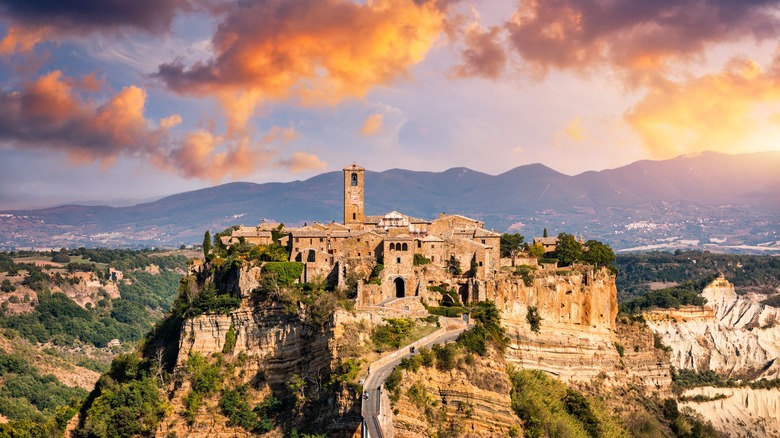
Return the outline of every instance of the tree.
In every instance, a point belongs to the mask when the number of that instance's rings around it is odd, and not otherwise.
[[[513,262],[518,252],[519,252],[524,241],[524,236],[518,233],[503,233],[500,238],[500,247],[501,257],[507,257],[512,258]]]
[[[540,258],[540,257],[544,256],[545,252],[544,246],[540,243],[535,243],[529,247],[528,252],[529,256],[536,258]]]
[[[612,248],[608,245],[595,240],[588,240],[585,244],[586,251],[583,254],[583,260],[598,267],[608,266],[617,260]]]
[[[70,262],[70,258],[68,254],[68,250],[64,247],[59,250],[59,252],[52,251],[52,260],[53,262],[62,263],[68,263]]]
[[[555,255],[559,262],[564,266],[570,265],[576,261],[582,260],[582,246],[573,235],[565,233],[560,233],[558,236],[558,240],[556,246]]]
[[[548,237],[548,232],[546,228],[546,226],[543,230],[543,237],[546,238]]]
[[[540,315],[536,306],[532,306],[527,309],[526,319],[529,324],[531,331],[535,333],[540,333],[540,328],[541,322],[543,319]]]
[[[204,257],[208,257],[209,254],[211,250],[211,238],[210,231],[208,230],[207,229],[204,235],[203,244]]]

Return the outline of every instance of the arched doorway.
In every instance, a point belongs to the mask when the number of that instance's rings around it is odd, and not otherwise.
[[[396,298],[403,298],[405,295],[405,287],[404,280],[399,277],[394,280],[396,294]]]

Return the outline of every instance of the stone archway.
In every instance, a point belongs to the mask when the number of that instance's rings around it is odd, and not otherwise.
[[[396,298],[401,298],[405,297],[405,284],[403,278],[399,277],[394,280]]]

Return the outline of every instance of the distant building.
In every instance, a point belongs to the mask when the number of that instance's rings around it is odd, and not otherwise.
[[[469,271],[470,276],[481,279],[495,276],[500,267],[500,234],[484,229],[484,222],[459,215],[443,215],[433,220],[416,218],[394,211],[378,216],[366,216],[364,209],[364,168],[354,165],[344,168],[344,223],[317,224],[283,230],[288,234],[279,241],[290,251],[290,260],[304,263],[303,282],[316,277],[324,278],[333,283],[343,284],[351,273],[358,273],[361,278],[368,278],[378,263],[384,266],[374,285],[379,289],[369,304],[374,304],[387,299],[419,295],[420,288],[428,286],[415,270],[414,260],[416,256],[451,276],[461,276]],[[242,231],[229,237],[231,243],[241,236],[251,243],[249,234]]]

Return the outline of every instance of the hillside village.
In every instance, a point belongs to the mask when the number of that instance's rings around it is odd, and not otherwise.
[[[101,252],[83,249],[52,251],[51,259],[69,257],[76,287],[59,289],[40,283],[41,294],[30,294],[33,264],[18,272],[7,256],[6,284],[19,287],[0,298],[20,303],[7,306],[4,324],[30,340],[68,339],[73,348],[88,341],[108,352],[122,347],[109,372],[99,379],[80,414],[66,426],[70,437],[110,436],[113,429],[158,436],[253,436],[267,433],[315,437],[350,436],[454,437],[535,436],[554,426],[573,436],[718,436],[704,418],[726,431],[733,422],[743,423],[748,436],[771,435],[780,429],[767,422],[778,395],[777,349],[765,342],[777,336],[775,308],[735,294],[733,285],[722,277],[650,292],[618,308],[614,256],[608,245],[567,234],[536,238],[522,246],[522,236],[487,231],[481,221],[448,213],[427,221],[395,211],[379,216],[365,215],[364,169],[352,164],[343,171],[343,221],[289,228],[269,221],[251,227],[235,226],[204,239],[203,253],[194,253],[177,293],[167,286],[170,312],[145,337],[135,353],[126,336],[108,335],[115,324],[106,315],[130,324],[151,326],[147,318],[128,312],[127,299],[151,305],[146,294],[135,296],[131,288],[160,275],[147,264],[166,261],[158,256],[98,268],[80,255],[99,261]],[[90,323],[73,338],[70,322],[53,323],[51,301],[75,300],[68,312]],[[98,274],[105,278],[100,287],[117,284],[121,297],[109,294],[100,302],[78,291]],[[135,420],[111,407],[132,393],[144,403],[130,407]],[[18,421],[12,410],[6,430],[30,430],[38,425]],[[695,386],[702,380],[733,388],[727,395]],[[29,330],[20,322],[38,318],[47,331]],[[750,261],[753,269],[770,270],[772,260]],[[686,253],[667,255],[686,270]],[[730,315],[733,310],[751,316],[749,321]],[[42,274],[60,278],[47,264]],[[714,350],[707,333],[718,333]],[[103,331],[90,328],[99,323],[108,324]],[[740,407],[737,399],[749,400],[750,406]],[[81,385],[97,378],[93,371]],[[6,372],[0,379],[19,379]],[[65,423],[49,426],[63,431]]]

